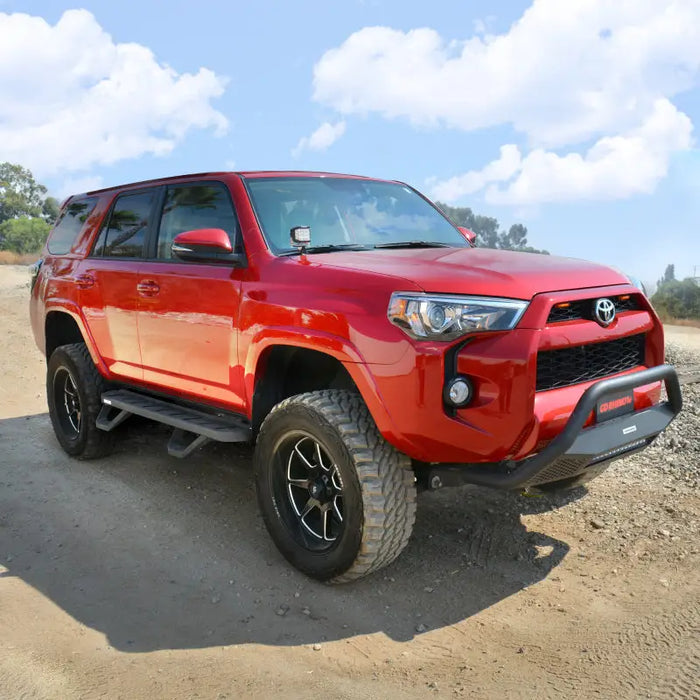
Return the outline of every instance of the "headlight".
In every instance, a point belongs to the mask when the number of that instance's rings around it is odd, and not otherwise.
[[[648,296],[646,289],[644,285],[641,280],[636,277],[630,275],[626,275],[627,278],[633,286],[637,287],[645,296]]]
[[[507,330],[512,329],[520,319],[528,305],[527,301],[486,297],[436,295],[396,292],[392,294],[388,310],[388,319],[413,338],[449,341],[472,332]]]
[[[644,295],[648,297],[646,288],[639,278],[631,275],[626,274],[625,272],[614,266],[609,266],[614,270],[625,277],[631,284],[639,289]]]

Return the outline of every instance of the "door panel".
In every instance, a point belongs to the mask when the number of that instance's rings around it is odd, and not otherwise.
[[[137,327],[138,298],[136,292],[139,262],[105,258],[88,258],[82,262],[76,276],[80,290],[78,294],[88,328],[96,343],[99,351],[111,373],[120,377],[140,380],[142,376],[140,348]]]
[[[137,321],[138,302],[137,285],[148,233],[153,226],[155,210],[162,188],[146,188],[123,193],[117,197],[101,230],[90,257],[82,261],[76,273],[76,283],[79,289],[79,296],[88,327],[109,370],[117,377],[141,380],[143,375]]]
[[[212,265],[147,261],[141,266],[138,284],[144,289],[139,295],[138,325],[143,367],[145,381],[168,389],[186,393],[194,397],[230,405],[234,411],[243,407],[242,386],[237,386],[237,375],[233,373],[237,364],[237,321],[241,282],[234,278],[235,272],[231,268]]]
[[[223,265],[182,262],[172,255],[172,241],[179,232],[203,228],[218,228],[227,232],[235,249],[237,241],[237,223],[230,195],[224,183],[199,181],[168,186],[164,195],[160,222],[147,246],[153,257],[141,265],[137,283],[139,304],[138,326],[145,381],[166,389],[187,394],[192,398],[207,400],[237,411],[245,408],[244,391],[237,355],[238,309],[240,301],[242,270]]]

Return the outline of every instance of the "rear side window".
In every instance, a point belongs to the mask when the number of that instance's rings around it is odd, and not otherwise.
[[[236,219],[230,197],[226,187],[215,182],[168,186],[158,236],[157,256],[160,260],[173,258],[171,248],[174,238],[180,233],[196,229],[215,228],[224,230],[229,236],[232,246],[236,246]]]
[[[48,250],[53,254],[63,255],[69,252],[78,236],[83,229],[98,200],[95,196],[73,200],[67,204],[61,212],[48,241]]]
[[[131,258],[142,257],[145,238],[147,233],[156,192],[155,190],[126,194],[118,197],[110,215],[108,224],[102,231],[94,251],[94,255],[109,257],[124,257]]]

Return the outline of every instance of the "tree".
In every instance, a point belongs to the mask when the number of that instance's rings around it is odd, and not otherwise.
[[[49,223],[43,219],[38,217],[31,218],[26,216],[22,216],[18,218],[8,219],[0,224],[0,250],[7,250],[21,254],[37,252],[44,244],[51,228]]]
[[[44,214],[44,207],[47,189],[42,185],[36,182],[31,172],[19,165],[5,162],[0,164],[0,223],[19,216],[40,217]]]
[[[60,206],[58,200],[50,195],[45,200],[42,207],[42,218],[50,224],[54,224],[58,217],[60,210]]]
[[[35,180],[31,171],[17,164],[2,162],[0,166],[0,250],[8,250],[19,253],[30,253],[38,251],[45,241],[51,226],[55,221],[59,212],[59,205],[55,198],[46,196],[47,188]]]
[[[658,289],[652,298],[652,303],[659,314],[666,319],[700,319],[700,287],[693,278],[689,278],[679,281],[675,279],[675,270],[673,264],[668,264],[663,276],[659,281]]]
[[[468,207],[453,207],[437,202],[437,206],[457,225],[470,229],[477,235],[478,245],[482,247],[538,253],[549,254],[547,250],[539,250],[528,245],[527,238],[527,228],[522,224],[513,224],[508,231],[500,231],[500,226],[497,219],[476,214]]]
[[[658,286],[661,287],[667,283],[675,281],[675,268],[674,264],[668,264],[665,270],[664,275],[660,278],[658,282]]]

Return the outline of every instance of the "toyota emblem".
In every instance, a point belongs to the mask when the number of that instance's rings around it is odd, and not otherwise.
[[[595,301],[594,312],[595,318],[600,325],[606,327],[610,325],[615,320],[616,312],[614,302],[607,298],[602,298]]]

